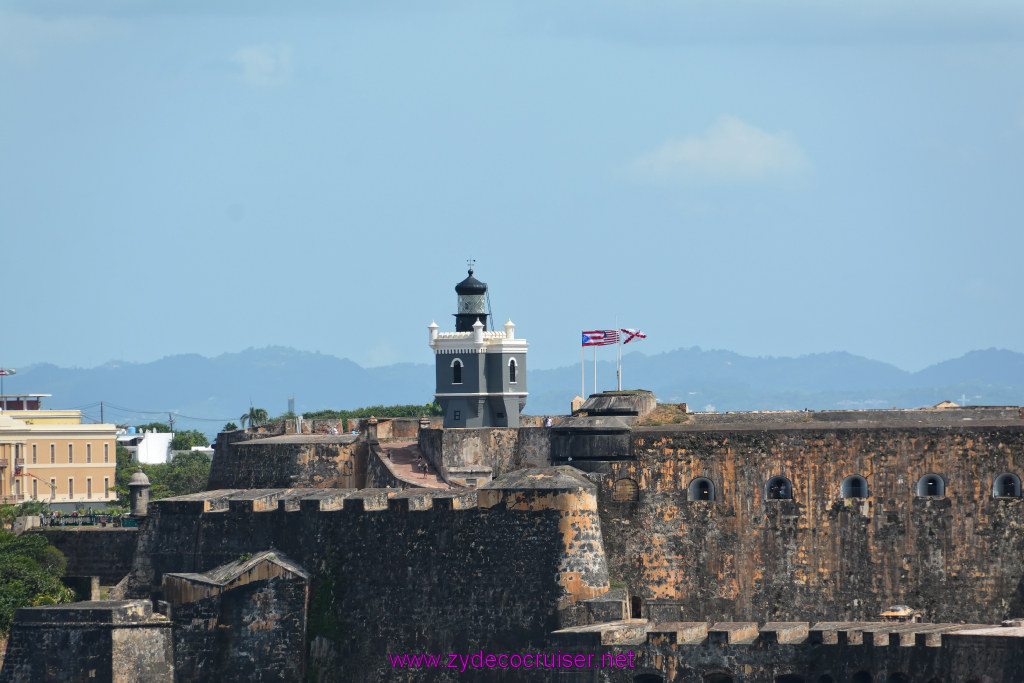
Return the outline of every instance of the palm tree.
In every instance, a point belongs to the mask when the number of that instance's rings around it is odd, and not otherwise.
[[[258,409],[251,409],[249,414],[250,420],[250,425],[259,426],[266,424],[269,419],[269,413],[264,409],[260,408]]]
[[[250,427],[256,427],[265,424],[269,418],[268,412],[264,409],[260,408],[258,409],[251,405],[249,411],[241,416],[240,419],[242,428],[245,428],[247,421]]]

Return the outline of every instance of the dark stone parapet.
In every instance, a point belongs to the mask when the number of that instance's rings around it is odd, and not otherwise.
[[[32,623],[45,624],[97,623],[116,624],[135,623],[151,619],[153,615],[151,604],[143,600],[126,601],[110,600],[96,600],[98,601],[78,602],[18,610],[17,620],[21,623],[28,624]]]
[[[788,675],[804,681],[850,681],[857,673],[871,676],[863,680],[902,680],[956,683],[968,680],[1014,683],[1024,680],[1024,627],[984,626],[965,624],[867,622],[771,622],[760,625],[756,622],[674,622],[647,624],[645,620],[628,620],[565,628],[551,634],[552,647],[593,657],[592,662],[603,663],[601,679],[615,683],[632,683],[637,675],[646,674],[681,683],[702,683],[708,673],[744,674],[740,680],[750,683],[773,683]],[[621,666],[622,661],[633,662],[633,666]]]
[[[639,427],[644,431],[698,431],[723,429],[822,428],[848,427],[853,428],[915,427],[996,426],[1024,425],[1021,408],[1016,406],[971,406],[967,407],[910,409],[797,411],[746,411],[722,413],[689,413],[685,423],[654,427]]]
[[[37,527],[26,533],[42,534],[50,543],[61,551],[67,560],[64,574],[68,577],[99,577],[100,583],[108,585],[115,584],[125,577],[131,569],[138,539],[138,528],[120,527],[84,527]]]
[[[479,489],[270,489],[218,492],[153,501],[147,523],[142,527],[135,567],[125,587],[128,595],[159,598],[164,576],[199,574],[273,547],[312,574],[309,639],[316,642],[315,667],[338,672],[333,680],[385,680],[376,674],[387,652],[410,652],[429,647],[496,647],[500,636],[503,646],[541,647],[550,631],[585,620],[583,601],[608,591],[608,583],[594,483],[571,467],[518,470]],[[409,625],[423,623],[429,614],[430,634]]]
[[[162,615],[154,614],[149,600],[117,601],[105,600],[19,609],[15,613],[3,666],[0,670],[0,683],[16,683],[35,681],[122,681],[133,680],[157,683],[173,683],[174,677],[171,623]]]

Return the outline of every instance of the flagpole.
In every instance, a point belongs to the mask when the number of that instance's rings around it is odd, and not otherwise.
[[[596,345],[592,348],[594,348],[594,393],[597,394],[597,352],[598,346]]]
[[[621,370],[622,366],[621,361],[621,350],[622,346],[621,335],[617,344],[618,358],[618,367],[617,371],[618,385],[618,391],[622,391],[622,383]]]
[[[623,391],[623,355],[617,343],[621,341],[618,338],[618,316],[615,314],[615,382],[618,386],[618,390]]]
[[[585,393],[585,346],[581,345],[581,395],[580,393],[581,398],[586,398]]]

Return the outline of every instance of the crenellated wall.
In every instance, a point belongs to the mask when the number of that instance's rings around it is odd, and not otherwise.
[[[141,528],[136,565],[124,588],[134,597],[158,594],[164,573],[201,572],[237,560],[246,553],[276,548],[313,574],[308,633],[311,645],[310,665],[328,680],[390,680],[385,654],[458,648],[541,647],[550,631],[576,622],[578,601],[606,591],[608,583],[596,506],[596,486],[570,467],[522,470],[520,479],[494,481],[479,490],[433,492],[386,489],[343,490],[319,489],[216,491],[150,503],[150,515]]]
[[[902,683],[959,683],[975,681],[990,683],[1017,683],[1024,679],[1024,627],[976,626],[960,624],[857,622],[773,622],[761,624],[754,622],[677,622],[652,625],[642,621],[622,621],[595,626],[570,628],[554,633],[551,646],[559,651],[587,655],[602,680],[611,683],[659,682],[694,683],[742,681],[746,683],[831,683],[867,681]]]

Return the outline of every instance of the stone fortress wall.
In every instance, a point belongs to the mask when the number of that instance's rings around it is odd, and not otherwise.
[[[747,683],[982,683],[1011,683],[1024,680],[1024,658],[1021,654],[1024,631],[1020,626],[981,626],[966,624],[906,624],[875,622],[771,622],[760,624],[753,622],[666,622],[653,625],[636,620],[563,629],[552,635],[553,649],[592,656],[594,662],[628,662],[631,654],[636,667],[606,666],[599,670],[600,680],[617,683],[724,683],[738,680]]]
[[[569,467],[521,471],[478,490],[431,492],[421,490],[369,489],[360,490],[316,489],[219,491],[150,503],[150,515],[140,533],[136,564],[122,589],[127,597],[162,599],[163,578],[170,573],[203,572],[261,550],[275,549],[312,574],[307,638],[313,653],[307,665],[325,673],[320,680],[392,680],[386,654],[491,647],[504,642],[521,647],[542,647],[551,631],[579,622],[577,603],[608,591],[594,485]]]
[[[631,435],[631,458],[586,463],[601,479],[599,499],[610,572],[646,601],[676,604],[676,620],[871,619],[890,604],[905,603],[922,610],[927,620],[989,622],[1024,613],[1024,557],[1017,551],[1024,522],[1024,498],[992,496],[995,478],[1004,473],[1024,475],[1024,421],[987,425],[916,426],[796,425],[702,428],[635,428]],[[842,498],[842,482],[853,474],[866,479],[867,498]],[[929,474],[939,475],[945,486],[944,496],[918,496],[918,481]],[[792,499],[769,500],[768,483],[780,476],[790,483]],[[689,486],[701,477],[709,481],[714,500],[695,500]]]
[[[675,611],[685,619],[870,619],[891,603],[909,603],[933,620],[987,622],[1024,613],[1024,558],[1013,551],[1022,525],[1022,497],[992,497],[994,479],[1001,474],[1024,475],[1024,424],[1019,407],[919,410],[688,414],[684,423],[646,428],[615,417],[570,418],[550,427],[445,430],[425,427],[417,432],[420,451],[446,477],[457,469],[496,476],[551,461],[584,469],[599,484],[598,497],[611,574],[643,603]],[[321,444],[276,443],[287,436],[244,442],[222,456],[210,487],[235,488],[328,485],[343,479],[359,486],[359,477],[339,477],[341,467],[365,473],[365,443]],[[928,473],[941,477],[945,490],[942,496],[917,496],[917,483]],[[866,498],[842,498],[842,481],[853,474],[865,478]],[[767,500],[768,481],[783,476],[792,488],[791,500]],[[710,481],[714,501],[690,500],[689,487],[699,477]],[[623,485],[634,493],[622,498]]]
[[[734,671],[730,662],[766,677],[769,672],[835,670],[838,681],[854,673],[832,665],[845,657],[874,657],[876,672],[914,670],[941,672],[948,658],[962,656],[966,635],[940,650],[934,629],[916,668],[904,662],[910,650],[859,652],[843,634],[844,655],[824,635],[792,640],[802,648],[774,650],[773,656],[750,656],[771,634],[744,643],[733,625],[737,621],[775,622],[806,619],[823,623],[849,622],[841,633],[862,628],[890,604],[907,603],[922,611],[927,620],[989,624],[1022,612],[1024,560],[1014,549],[1021,530],[1021,498],[992,496],[993,479],[1000,474],[1024,472],[1024,421],[1018,408],[973,408],[938,411],[849,411],[688,415],[685,422],[665,427],[644,427],[616,418],[567,419],[552,427],[487,430],[420,429],[419,444],[426,457],[443,468],[488,467],[497,475],[526,472],[520,468],[544,457],[565,464],[568,450],[578,456],[571,462],[595,482],[603,548],[611,581],[624,587],[621,607],[612,599],[612,624],[633,616],[646,624],[629,646],[664,664],[674,624],[700,622],[712,630],[695,643],[709,649],[696,660],[721,663],[721,671]],[[925,474],[939,474],[946,488],[942,496],[918,497],[916,483]],[[841,481],[854,473],[867,482],[867,498],[842,498]],[[792,499],[768,500],[767,482],[780,475],[792,485]],[[714,501],[690,500],[689,484],[701,476],[712,482]],[[723,659],[714,647],[718,622],[738,652]],[[651,668],[669,680],[695,680],[678,664]],[[577,626],[609,618],[587,612],[575,614]],[[536,644],[541,629],[510,642]],[[921,627],[892,641],[907,647]],[[455,500],[472,492],[457,491],[431,500]],[[678,655],[691,660],[703,650],[686,647]],[[521,580],[521,570],[503,574],[509,585]],[[997,633],[1004,638],[1021,636],[1011,629]],[[439,644],[419,633],[415,642]],[[867,636],[877,648],[883,636]]]
[[[42,533],[49,542],[63,553],[68,562],[65,571],[65,577],[97,577],[100,583],[106,585],[116,584],[128,574],[133,564],[139,529],[130,527],[58,527],[45,526],[35,528],[30,533]]]
[[[208,485],[209,489],[232,488],[273,488],[280,487],[327,488],[331,487],[356,488],[366,486],[367,442],[351,435],[319,435],[285,434],[245,439],[243,430],[229,433],[221,433],[214,445],[215,452]]]
[[[438,491],[355,488],[373,442],[369,435],[292,435],[281,429],[238,444],[238,432],[220,436],[210,483],[229,489],[151,503],[129,577],[118,589],[125,598],[162,598],[165,574],[211,571],[262,551],[279,551],[312,576],[303,665],[315,680],[392,680],[385,654],[407,652],[565,650],[641,654],[641,668],[553,674],[548,680],[657,681],[905,681],[1024,681],[1024,628],[971,629],[963,624],[992,624],[1024,613],[1024,561],[1019,552],[1022,498],[992,495],[996,476],[1024,473],[1024,420],[1018,407],[950,410],[689,414],[667,427],[643,427],[630,415],[583,416],[512,430],[417,430],[419,447],[438,468],[488,470],[499,478],[481,487]],[[869,621],[893,603],[905,603],[946,624],[891,625]],[[866,498],[843,498],[842,481],[853,474],[865,478]],[[944,486],[943,495],[917,496],[917,483],[924,475],[936,475]],[[493,671],[460,676],[434,671],[429,680],[496,680]],[[770,480],[784,476],[792,497],[771,499]],[[500,680],[538,680],[535,671],[505,672]],[[702,478],[711,500],[695,500],[690,486]],[[539,460],[568,464],[573,468],[523,469]],[[335,487],[347,475],[354,486]]]

